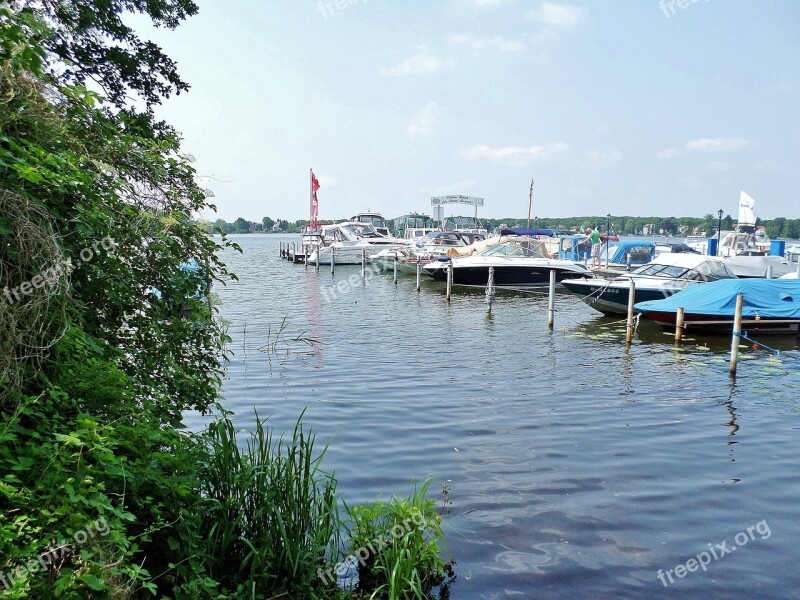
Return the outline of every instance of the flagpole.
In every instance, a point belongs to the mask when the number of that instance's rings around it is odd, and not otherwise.
[[[313,218],[313,193],[314,195],[313,188],[313,167],[309,173],[310,197],[310,201],[309,208],[310,206],[309,221],[309,231]]]

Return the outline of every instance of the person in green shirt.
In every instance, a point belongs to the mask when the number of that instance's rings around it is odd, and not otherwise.
[[[601,239],[598,231],[590,227],[586,229],[587,236],[585,241],[590,241],[592,246],[591,251],[592,262],[593,266],[600,267],[600,255]]]

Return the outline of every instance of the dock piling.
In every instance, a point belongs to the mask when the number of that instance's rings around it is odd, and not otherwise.
[[[486,291],[486,301],[488,306],[488,310],[490,313],[492,309],[492,305],[496,295],[494,279],[495,274],[494,267],[489,267],[488,277]]]
[[[416,291],[419,292],[421,288],[421,258],[417,256],[416,269]]]
[[[305,243],[303,246],[303,256],[304,268],[308,270],[309,263],[308,259],[309,255],[308,247]]]
[[[743,301],[744,299],[742,294],[738,294],[737,296],[735,312],[735,316],[732,335],[731,347],[730,370],[730,375],[735,377],[736,373],[741,332]]]
[[[331,275],[335,275],[335,247],[331,245],[331,254],[330,263],[331,271]]]
[[[556,270],[552,269],[550,271],[549,288],[548,311],[548,328],[553,330],[554,324],[554,314],[556,279]]]
[[[363,250],[362,248],[361,267],[361,278],[363,279],[365,278],[366,264],[366,248],[364,248]]]
[[[451,260],[447,266],[447,271],[446,294],[446,301],[449,303],[451,300],[451,294],[453,279],[453,265]]]
[[[317,245],[315,252],[315,266],[316,272],[319,272],[320,266],[320,251],[322,247],[321,245]]]
[[[676,317],[675,340],[676,344],[680,344],[682,340],[684,329],[684,307],[678,307]]]
[[[627,317],[626,330],[626,344],[630,344],[632,340],[634,327],[633,325],[634,317],[635,289],[635,280],[631,277],[629,287],[629,293]]]
[[[397,252],[396,252],[394,257],[393,264],[393,281],[395,285],[397,284],[398,280],[398,270],[397,266],[398,260]]]

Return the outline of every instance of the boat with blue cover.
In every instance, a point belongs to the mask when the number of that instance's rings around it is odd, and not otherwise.
[[[648,318],[662,324],[675,325],[678,308],[684,308],[684,326],[688,328],[730,333],[734,319],[737,296],[743,295],[742,330],[747,332],[764,333],[787,333],[797,335],[800,330],[800,280],[782,279],[728,279],[690,287],[666,299],[636,303],[634,308]]]

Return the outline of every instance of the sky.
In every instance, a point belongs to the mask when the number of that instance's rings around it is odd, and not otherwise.
[[[309,168],[319,177],[320,219],[342,219],[367,210],[380,211],[387,219],[414,211],[431,214],[431,195],[462,194],[486,198],[478,216],[493,218],[526,216],[530,183],[534,180],[533,217],[562,217],[584,215],[703,216],[721,209],[736,217],[740,189],[756,199],[756,216],[800,218],[800,3],[793,0],[610,0],[577,2],[510,0],[196,0],[200,12],[175,30],[152,29],[140,18],[129,20],[140,35],[156,42],[175,60],[191,91],[167,100],[156,112],[184,135],[184,151],[193,156],[203,186],[213,190],[218,211],[211,218],[259,220],[265,216],[290,220],[309,218]],[[472,208],[451,205],[444,214],[472,214]]]

